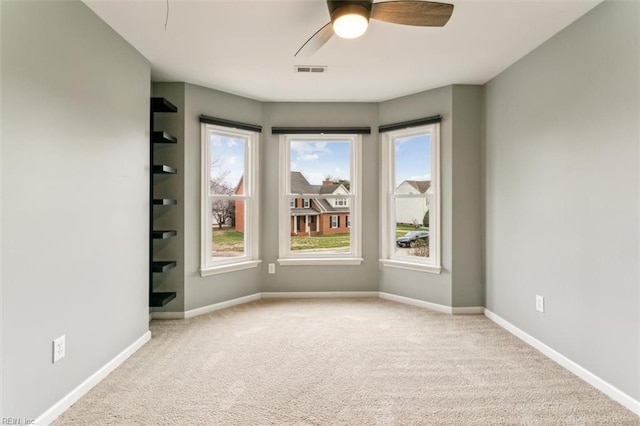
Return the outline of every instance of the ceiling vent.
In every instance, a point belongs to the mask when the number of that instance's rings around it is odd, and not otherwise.
[[[321,66],[299,65],[295,65],[294,68],[296,73],[315,73],[317,74],[322,73],[326,73],[329,67],[325,66]]]

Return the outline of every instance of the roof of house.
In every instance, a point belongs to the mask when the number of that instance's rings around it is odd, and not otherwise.
[[[291,173],[290,185],[291,183],[291,193],[296,194],[316,194],[320,195],[333,194],[343,184],[337,183],[322,185],[311,185],[301,172],[295,171]],[[338,213],[343,212],[349,212],[349,207],[333,207],[326,199],[320,198],[314,198],[315,203],[319,206],[322,212],[334,212]],[[301,208],[291,209],[294,214],[300,214],[302,209]]]
[[[423,194],[427,192],[427,191],[430,187],[431,182],[429,181],[406,180],[405,180],[405,182],[406,182],[415,188],[419,193]]]
[[[342,185],[338,183],[334,183],[330,185],[311,185],[304,176],[301,172],[293,171],[291,174],[291,193],[300,194],[332,194]]]

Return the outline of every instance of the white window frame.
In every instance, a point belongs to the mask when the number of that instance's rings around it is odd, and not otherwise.
[[[428,125],[382,133],[381,174],[381,194],[380,198],[381,206],[381,257],[380,261],[384,266],[439,274],[442,270],[441,257],[442,234],[441,229],[441,178],[440,169],[441,165],[440,152],[440,123],[433,123]],[[430,217],[429,241],[430,257],[425,259],[412,256],[403,256],[395,254],[395,198],[400,196],[394,193],[399,182],[395,182],[395,140],[429,133],[431,145],[431,187],[433,191],[432,201],[429,207]],[[401,198],[411,198],[412,194],[401,195]],[[422,194],[414,194],[413,197],[422,197]]]
[[[339,228],[339,216],[337,215],[331,215],[330,218],[330,229],[334,229]],[[335,226],[334,223],[334,218],[335,220]]]
[[[309,198],[304,198],[303,201],[303,208],[310,208],[311,202]]]
[[[260,133],[203,123],[201,127],[201,258],[200,273],[202,277],[206,276],[257,267],[260,262],[259,256],[259,186],[257,181],[259,176],[258,146]],[[244,195],[219,195],[211,196],[210,191],[210,170],[211,146],[210,142],[211,134],[216,134],[245,139],[245,155],[244,162],[245,173],[243,177],[244,185]],[[245,252],[243,256],[224,258],[212,258],[213,247],[212,238],[212,217],[211,204],[214,199],[225,199],[232,200],[244,200],[245,212],[244,220],[245,224],[244,241]]]
[[[306,265],[358,265],[362,263],[361,250],[361,226],[362,222],[361,203],[361,179],[362,139],[361,135],[349,134],[345,135],[303,134],[280,135],[279,146],[279,252],[278,263],[283,266]],[[291,215],[289,204],[289,199],[303,196],[307,198],[324,199],[335,199],[336,195],[308,194],[287,194],[291,173],[290,166],[291,162],[290,147],[292,141],[349,141],[351,147],[350,160],[351,178],[349,195],[340,195],[340,197],[350,199],[350,214],[354,219],[353,225],[350,229],[350,253],[297,253],[291,251],[290,225]]]
[[[335,199],[335,206],[338,207],[346,207],[347,205],[348,204],[346,199],[341,197]]]

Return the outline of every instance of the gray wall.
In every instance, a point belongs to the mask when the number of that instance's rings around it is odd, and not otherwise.
[[[261,125],[261,102],[193,85],[187,83],[185,97],[185,192],[184,196],[185,214],[185,308],[188,310],[260,292],[259,270],[261,266],[236,272],[201,277],[199,272],[200,260],[201,211],[200,207],[201,193],[201,157],[200,153],[201,135],[201,126],[199,119],[200,114],[231,120]],[[265,143],[261,138],[260,144]]]
[[[177,219],[184,238],[175,239],[176,249],[183,253],[174,253],[171,243],[159,248],[183,263],[184,282],[179,284],[179,278],[166,280],[178,294],[177,300],[158,310],[181,312],[260,292],[349,291],[382,291],[450,306],[481,306],[484,301],[481,258],[481,160],[480,156],[483,91],[481,86],[451,86],[381,103],[311,103],[261,102],[189,84],[179,83],[154,83],[153,88],[154,96],[166,96],[179,107],[179,113],[159,122],[157,127],[170,130],[180,135],[175,160],[171,148],[164,149],[169,164],[179,164],[178,176],[166,178],[168,195],[178,197],[177,217],[165,212],[159,220]],[[363,136],[362,189],[363,233],[363,264],[356,266],[323,267],[278,265],[278,204],[279,137],[271,134],[271,126],[371,126],[372,134]],[[388,268],[381,269],[379,265],[379,166],[380,144],[377,129],[379,125],[428,116],[442,113],[443,213],[443,273],[438,275]],[[199,275],[200,249],[200,124],[198,118],[201,114],[262,125],[263,131],[260,140],[261,242],[261,258],[263,262],[258,268],[204,277]],[[267,274],[268,263],[276,263],[276,275]],[[461,229],[453,235],[453,223]],[[453,274],[454,248],[456,266]]]
[[[148,331],[147,285],[148,189],[148,123],[150,64],[80,2],[2,2],[2,178],[3,182],[2,227],[2,336],[3,416],[36,418]],[[51,363],[53,339],[66,334],[67,356],[56,364]]]
[[[262,270],[262,291],[269,292],[335,291],[377,291],[378,283],[378,245],[379,213],[378,194],[379,174],[378,157],[379,153],[377,129],[378,105],[373,103],[265,103],[263,107],[265,132],[262,137],[263,142],[261,172],[262,208],[263,228],[261,241],[264,266]],[[279,136],[270,134],[272,126],[326,126],[330,127],[355,126],[372,126],[372,133],[362,137],[362,255],[364,260],[361,265],[328,267],[324,266],[279,266],[276,262],[278,255],[278,194],[279,190],[278,169]],[[269,263],[276,263],[276,274],[268,275],[266,266]]]
[[[639,240],[639,79],[639,2],[606,2],[597,7],[490,82],[486,88],[486,306],[492,311],[636,399],[640,398],[640,379]],[[535,311],[535,295],[545,296],[546,312],[542,314]]]
[[[434,274],[380,266],[379,291],[431,302],[448,306],[452,305],[452,223],[451,219],[452,201],[452,96],[453,86],[440,88],[380,103],[379,111],[379,120],[381,125],[438,115],[442,116],[440,135],[441,148],[440,152],[441,162],[441,212],[442,250],[441,254],[442,270],[441,274]]]
[[[441,185],[442,273],[434,274],[386,267],[381,269],[379,290],[385,292],[453,307],[482,306],[484,301],[482,269],[482,196],[481,173],[483,87],[455,85],[424,92],[380,103],[380,124],[386,124],[441,114]]]
[[[482,86],[454,85],[452,96],[453,117],[452,136],[452,209],[451,214],[452,230],[452,307],[484,306],[484,282],[482,260],[483,243],[482,236],[483,223],[482,208],[483,193],[481,165],[482,161],[481,155],[483,131],[483,115],[484,95]]]

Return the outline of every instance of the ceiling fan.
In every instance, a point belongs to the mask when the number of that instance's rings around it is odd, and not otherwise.
[[[451,4],[418,0],[410,1],[386,1],[375,3],[371,0],[327,0],[331,21],[322,27],[306,41],[294,56],[310,56],[319,49],[335,34],[343,38],[356,38],[362,35],[366,30],[370,19],[374,19],[392,23],[407,25],[441,27],[447,23],[452,14],[454,6]]]

